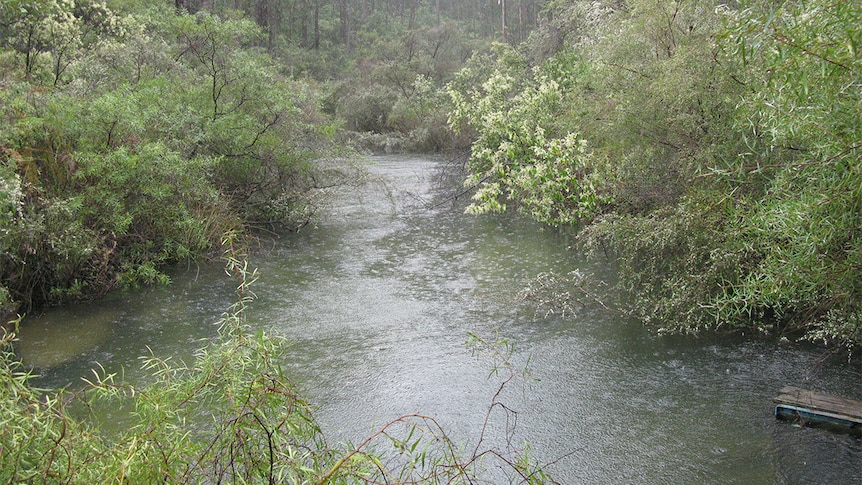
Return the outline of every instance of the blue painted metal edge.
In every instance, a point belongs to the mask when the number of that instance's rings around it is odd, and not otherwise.
[[[776,418],[792,420],[806,424],[825,424],[847,430],[855,434],[862,434],[862,423],[831,413],[821,411],[817,411],[806,408],[784,404],[777,404],[774,411]]]

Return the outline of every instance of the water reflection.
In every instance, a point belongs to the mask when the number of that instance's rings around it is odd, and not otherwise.
[[[113,328],[116,327],[122,316],[122,311],[116,307],[107,307],[99,305],[72,305],[56,309],[48,314],[26,319],[19,326],[17,333],[18,341],[15,347],[16,353],[25,366],[38,370],[47,369],[67,363],[78,358],[83,354],[91,352],[109,340]]]
[[[24,365],[33,370],[37,377],[34,382],[38,387],[55,388],[82,385],[82,377],[92,377],[91,369],[103,367],[107,373],[121,375],[133,382],[140,382],[148,377],[141,369],[141,357],[152,354],[177,361],[191,361],[196,351],[216,336],[218,320],[233,300],[233,282],[225,276],[221,264],[206,264],[198,266],[175,268],[171,275],[174,283],[167,287],[133,289],[116,292],[97,302],[47,309],[40,315],[24,319],[20,325],[15,350]]]

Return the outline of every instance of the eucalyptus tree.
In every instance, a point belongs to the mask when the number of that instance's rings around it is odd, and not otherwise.
[[[24,56],[24,72],[28,79],[32,79],[43,54],[49,54],[51,59],[49,70],[52,84],[57,85],[70,65],[86,51],[94,49],[99,43],[111,37],[121,37],[126,33],[123,19],[113,13],[107,6],[104,0],[9,0],[0,5],[0,40]]]

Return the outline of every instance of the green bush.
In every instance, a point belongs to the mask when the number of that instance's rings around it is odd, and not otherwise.
[[[755,235],[739,225],[747,208],[745,203],[718,191],[703,190],[682,198],[681,203],[651,212],[648,216],[608,214],[586,228],[579,236],[581,243],[594,256],[612,255],[619,268],[622,307],[630,315],[661,332],[690,333],[710,329],[749,327],[753,320],[765,317],[766,307],[751,305],[741,313],[719,304],[718,299],[732,291],[762,259],[762,249]]]
[[[76,153],[71,161],[75,169],[63,194],[44,198],[35,187],[18,189],[29,191],[27,203],[21,200],[15,213],[4,219],[3,255],[0,259],[0,273],[13,298],[28,307],[48,303],[56,303],[98,295],[119,284],[135,284],[165,281],[155,268],[166,263],[189,259],[219,247],[221,234],[238,226],[238,222],[208,177],[214,162],[206,158],[184,159],[160,144],[143,144],[133,150],[122,147],[105,154]]]
[[[234,229],[237,223],[210,178],[216,161],[205,157],[186,159],[159,143],[138,145],[133,149],[122,147],[105,154],[77,154],[77,170],[74,176],[76,188],[72,199],[78,208],[77,217],[108,239],[122,264],[134,272],[139,264],[180,261],[219,247],[219,239],[226,230]]]
[[[619,261],[620,279],[633,315],[663,331],[686,332],[725,328],[754,328],[851,347],[860,345],[862,301],[862,162],[860,31],[862,12],[857,2],[748,2],[736,7],[705,1],[632,0],[624,5],[612,2],[553,3],[547,8],[558,31],[542,31],[528,45],[538,57],[530,63],[514,49],[501,54],[498,61],[466,66],[452,84],[454,127],[468,126],[475,130],[468,183],[477,186],[475,211],[502,210],[512,201],[539,221],[558,224],[599,217],[581,236],[591,250],[605,249]],[[556,140],[585,140],[582,152],[554,151]]]
[[[466,67],[448,89],[454,108],[449,117],[454,130],[466,126],[479,133],[472,146],[468,169],[470,173],[464,185],[477,188],[467,212],[482,213],[505,210],[509,201],[541,222],[554,225],[575,223],[595,217],[611,202],[607,195],[614,178],[613,171],[591,152],[587,141],[577,131],[576,121],[560,115],[565,112],[568,90],[582,81],[583,69],[577,60],[567,57],[553,58],[529,74],[524,74],[521,65],[524,59],[507,47],[500,47],[500,55],[487,79],[477,88],[464,80],[476,76],[476,70],[484,71],[483,61],[476,59],[478,65]]]
[[[138,389],[114,380],[116,376],[95,372],[84,389],[74,392],[44,393],[28,386],[29,374],[15,361],[10,346],[13,335],[3,332],[0,376],[7,384],[0,389],[3,423],[0,438],[0,478],[4,483],[43,482],[106,483],[118,482],[141,483],[199,483],[225,481],[249,483],[307,482],[334,460],[323,443],[319,428],[312,418],[311,409],[282,372],[278,361],[284,343],[275,337],[249,333],[241,318],[245,297],[224,318],[218,342],[201,351],[192,366],[174,365],[150,355],[143,367],[153,372],[155,383]],[[130,409],[128,429],[108,436],[72,409],[82,402],[89,409]]]
[[[137,15],[118,19],[101,1],[48,2],[40,7],[30,2],[15,2],[0,10],[0,21],[14,24],[12,31],[0,30],[0,40],[29,61],[23,70],[6,69],[0,83],[0,181],[0,229],[9,234],[0,244],[0,283],[23,308],[99,295],[116,285],[166,281],[160,270],[167,263],[198,257],[218,247],[220,234],[241,227],[274,226],[291,228],[306,224],[316,208],[318,190],[342,183],[348,178],[327,161],[350,153],[333,147],[338,125],[320,113],[317,85],[282,77],[273,59],[256,48],[262,34],[254,22],[236,15],[180,14],[169,8],[136,9]],[[27,26],[47,24],[75,24],[54,78],[39,74],[53,47],[64,39],[49,35],[34,45],[20,45]],[[89,21],[113,24],[110,29],[84,29]],[[11,14],[20,7],[28,12],[20,19]]]

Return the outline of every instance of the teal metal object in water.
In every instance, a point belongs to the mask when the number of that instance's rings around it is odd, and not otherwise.
[[[788,420],[804,425],[819,425],[838,430],[847,431],[855,435],[862,435],[862,401],[810,391],[794,387],[788,386],[782,389],[780,395],[774,399],[776,418]]]

